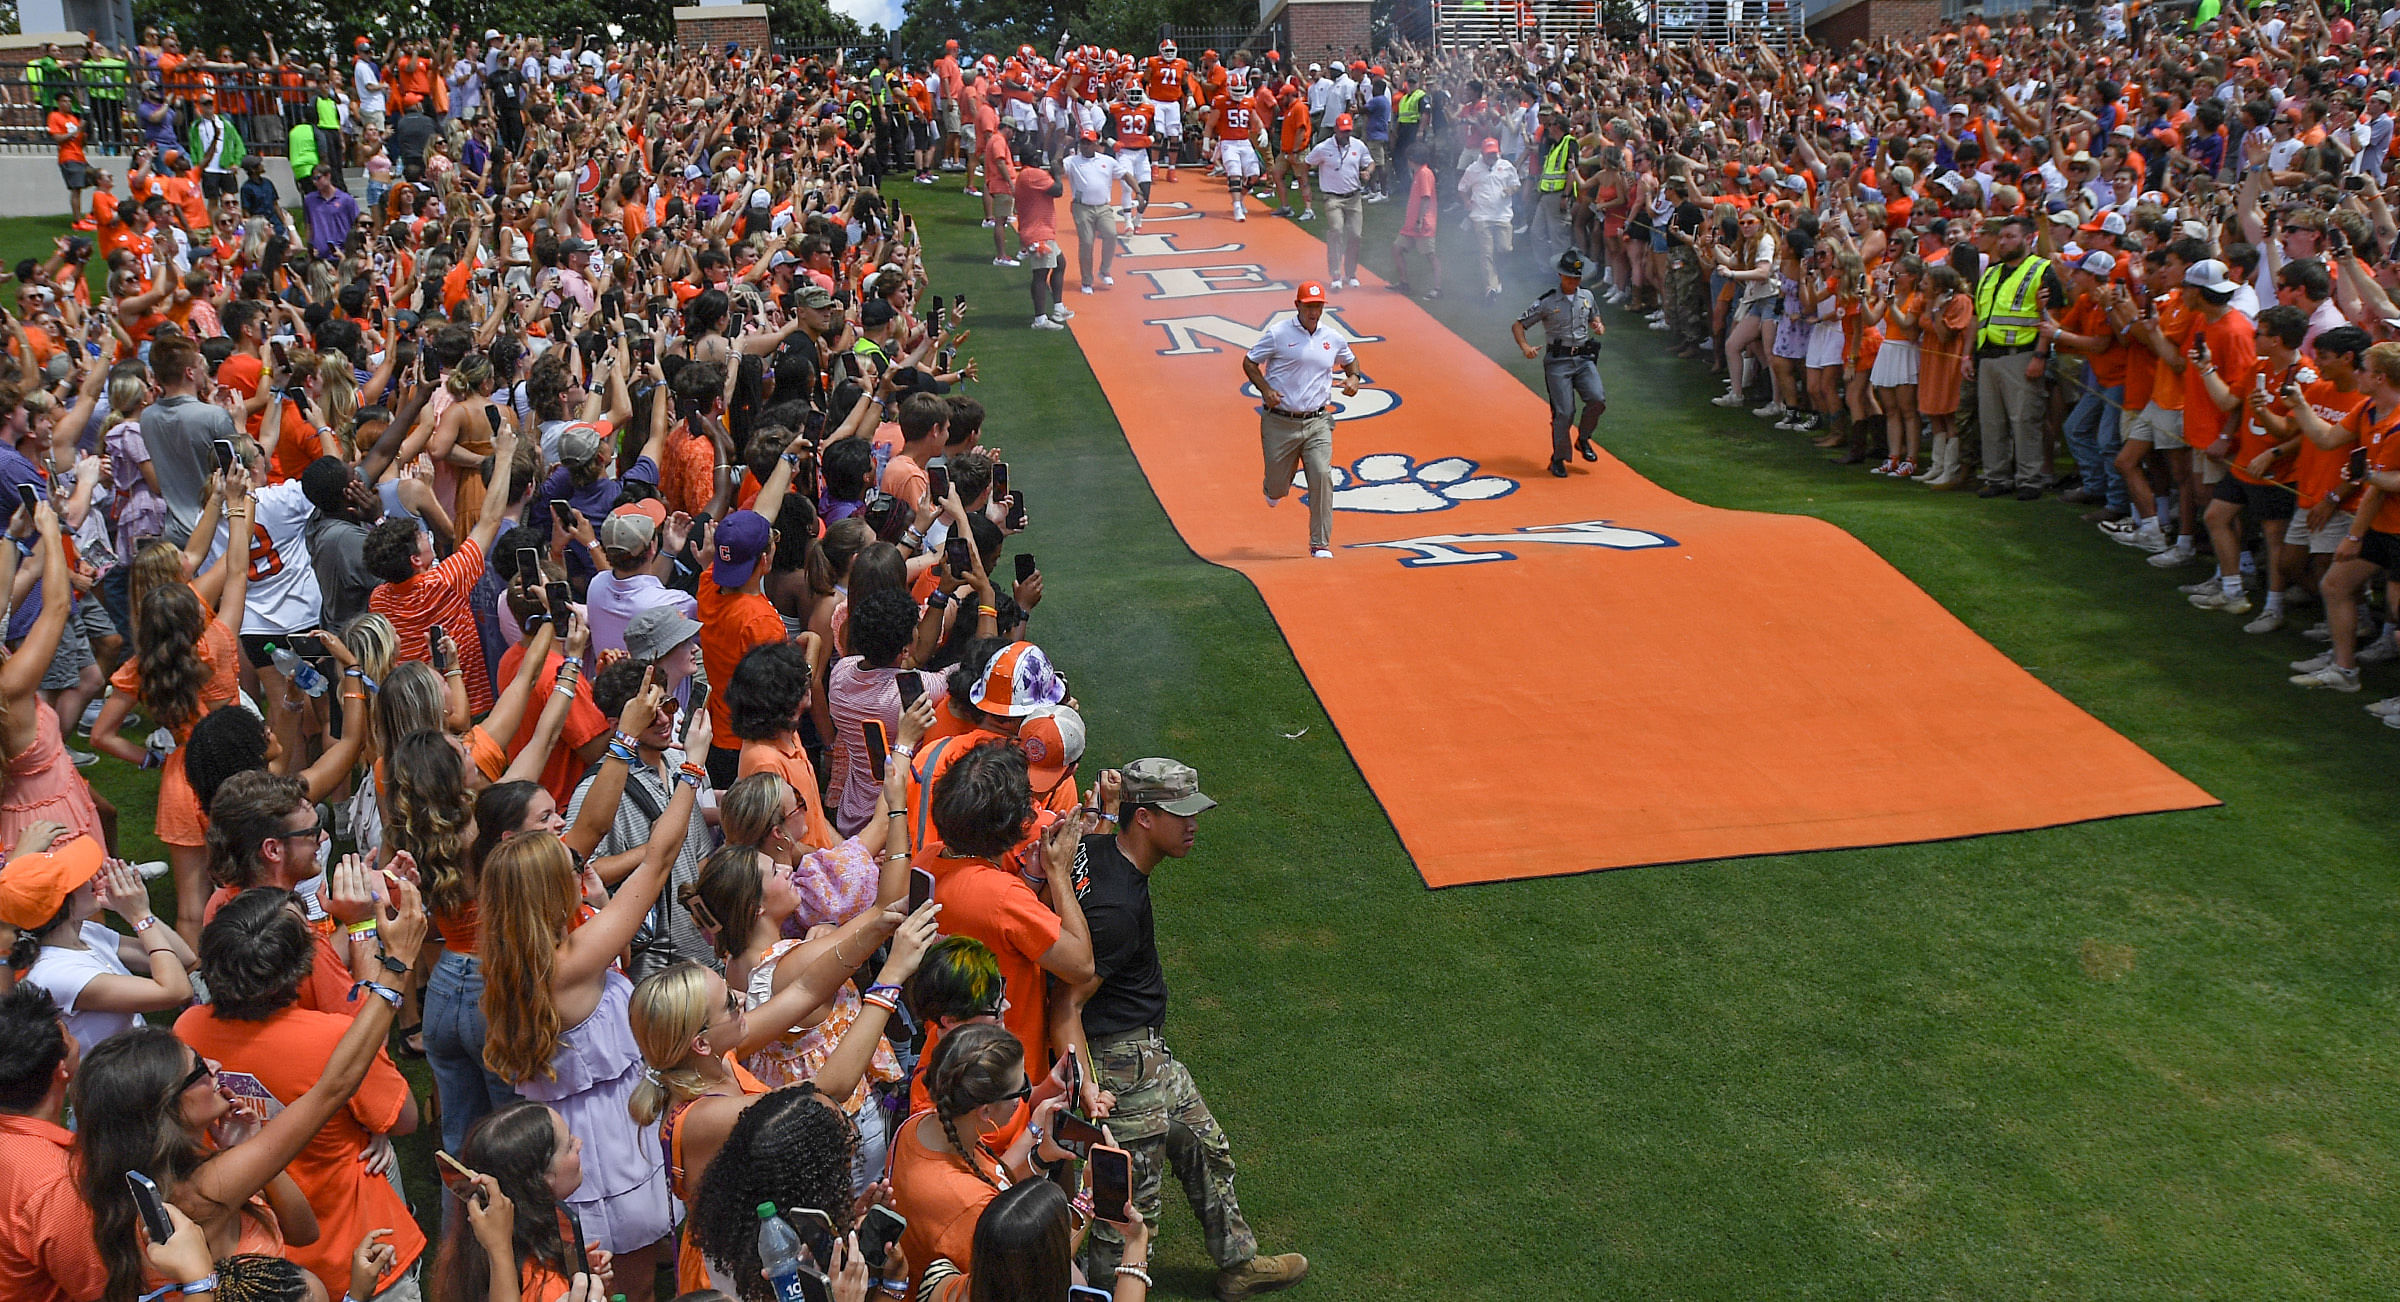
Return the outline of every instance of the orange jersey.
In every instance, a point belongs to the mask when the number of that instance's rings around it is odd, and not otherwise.
[[[1023,65],[1012,60],[1004,71],[1000,83],[1004,97],[1011,101],[1031,103],[1034,97],[1029,74]]]
[[[1240,99],[1221,94],[1216,99],[1213,106],[1216,117],[1214,129],[1219,140],[1247,141],[1252,138],[1258,127],[1256,111],[1247,98]]]
[[[1229,86],[1228,71],[1224,65],[1205,66],[1196,73],[1202,100],[1212,103],[1227,92]]]
[[[1069,59],[1067,67],[1067,83],[1069,91],[1076,99],[1089,101],[1100,98],[1100,71],[1078,56]]]
[[[1122,148],[1148,148],[1154,143],[1152,138],[1154,111],[1147,105],[1120,105],[1112,110],[1118,146]]]
[[[1188,61],[1155,56],[1145,62],[1142,74],[1142,82],[1146,96],[1153,100],[1165,102],[1179,102],[1185,99],[1189,89],[1190,71]]]

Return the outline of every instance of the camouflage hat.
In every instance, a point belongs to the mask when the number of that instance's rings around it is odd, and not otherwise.
[[[1170,814],[1185,816],[1197,815],[1216,806],[1217,802],[1200,791],[1197,770],[1167,758],[1145,758],[1133,762],[1123,768],[1121,798],[1124,803],[1155,806]]]

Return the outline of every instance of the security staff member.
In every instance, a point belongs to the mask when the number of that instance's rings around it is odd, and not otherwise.
[[[1984,485],[1977,495],[1986,499],[2012,493],[2018,501],[2040,499],[2051,476],[2043,454],[2044,378],[2051,350],[2039,335],[2044,303],[2061,306],[2069,301],[2069,292],[2047,259],[2029,255],[2032,220],[2020,214],[1999,219],[1993,258],[1977,282],[1975,297],[1977,327],[1975,354]]]
[[[1527,359],[1543,356],[1545,385],[1552,413],[1550,475],[1565,479],[1569,454],[1568,428],[1575,418],[1578,396],[1584,403],[1575,449],[1588,461],[1597,461],[1598,454],[1591,435],[1606,407],[1605,393],[1595,362],[1606,327],[1597,319],[1596,302],[1579,284],[1587,268],[1581,253],[1570,250],[1558,260],[1559,285],[1536,300],[1512,326],[1513,337]],[[1527,326],[1540,325],[1547,347],[1540,355],[1526,337]]]

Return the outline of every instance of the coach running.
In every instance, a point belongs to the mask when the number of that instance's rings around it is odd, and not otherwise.
[[[1246,352],[1244,372],[1260,396],[1265,495],[1270,509],[1289,493],[1295,470],[1304,463],[1307,474],[1311,555],[1319,559],[1331,559],[1332,493],[1332,373],[1337,367],[1344,373],[1343,397],[1355,396],[1361,383],[1355,356],[1340,331],[1323,323],[1326,286],[1310,280],[1297,288],[1295,316],[1273,323]]]

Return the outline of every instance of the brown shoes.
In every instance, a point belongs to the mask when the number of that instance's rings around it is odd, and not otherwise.
[[[1272,1256],[1260,1255],[1238,1266],[1222,1270],[1216,1276],[1215,1293],[1220,1302],[1239,1302],[1252,1296],[1279,1291],[1297,1284],[1306,1277],[1309,1267],[1307,1259],[1297,1252]]]

